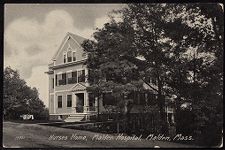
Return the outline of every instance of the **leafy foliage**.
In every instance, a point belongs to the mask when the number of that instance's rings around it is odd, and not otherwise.
[[[197,136],[207,129],[212,127],[213,121],[215,124],[216,133],[221,132],[223,116],[222,110],[223,88],[223,49],[224,31],[223,12],[222,7],[218,4],[153,4],[146,4],[132,3],[120,10],[113,13],[120,16],[122,21],[117,21],[112,17],[111,22],[107,23],[102,29],[98,29],[94,34],[94,41],[89,40],[83,43],[83,47],[89,54],[89,59],[87,64],[90,69],[90,81],[97,91],[111,90],[114,92],[125,93],[134,89],[141,90],[141,85],[148,77],[157,79],[156,88],[151,88],[158,93],[158,104],[161,114],[161,120],[165,122],[165,117],[163,113],[164,102],[162,96],[165,95],[176,102],[177,119],[178,125],[185,120],[178,116],[183,113],[188,115],[194,120],[190,126],[191,131]],[[180,106],[185,103],[191,104],[190,111],[181,112]],[[144,59],[137,59],[141,56]],[[136,86],[133,82],[137,82]]]
[[[48,116],[48,111],[45,107],[43,102],[39,99],[39,94],[37,89],[35,88],[30,88],[22,78],[21,80],[18,71],[14,70],[9,67],[6,67],[4,71],[4,86],[3,103],[4,115],[5,119],[19,119],[19,116],[23,114],[33,114],[36,120],[37,119],[46,119]]]
[[[98,29],[94,34],[95,41],[88,40],[83,43],[83,46],[86,52],[87,51],[89,55],[87,64],[89,69],[89,81],[92,86],[88,89],[94,92],[100,94],[104,92],[112,91],[117,98],[119,104],[123,98],[123,94],[133,90],[141,89],[139,78],[138,79],[139,74],[137,66],[131,62],[122,58],[125,54],[131,56],[135,55],[133,48],[131,44],[133,39],[132,36],[133,29],[125,23],[117,23],[114,19],[110,23],[106,23],[102,29]]]
[[[223,42],[224,38],[223,36],[224,32],[223,11],[219,4],[188,4],[184,5],[177,5],[171,9],[172,13],[176,13],[179,17],[175,17],[167,26],[167,31],[165,30],[170,39],[184,51],[180,51],[177,56],[174,56],[174,64],[180,64],[173,67],[168,75],[168,80],[166,80],[167,85],[173,89],[171,92],[174,93],[178,97],[176,101],[177,107],[185,101],[191,103],[192,108],[190,113],[192,116],[193,122],[191,123],[193,134],[197,136],[201,135],[204,143],[205,143],[206,138],[209,145],[216,144],[221,133],[223,119],[222,106],[223,76],[222,78],[223,70]],[[214,124],[214,130],[210,132],[205,132],[210,128],[212,128],[212,124]],[[176,122],[183,122],[182,117]],[[211,134],[210,138],[206,136]],[[180,115],[178,110],[177,116]],[[180,35],[175,37],[174,35]]]

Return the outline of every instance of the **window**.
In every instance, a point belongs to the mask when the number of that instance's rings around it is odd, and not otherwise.
[[[66,54],[64,54],[64,63],[66,63]]]
[[[79,71],[78,72],[78,82],[85,82],[85,70],[81,70]]]
[[[77,83],[77,71],[75,71],[67,73],[67,83],[70,84]]]
[[[67,62],[72,62],[72,51],[68,51],[67,54]]]
[[[58,74],[57,77],[57,85],[62,85],[62,74]]]
[[[62,76],[62,85],[65,85],[66,83],[66,73],[63,73]]]
[[[67,107],[72,107],[72,95],[67,95]]]
[[[73,71],[75,72],[72,72],[72,83],[77,83],[77,71]]]
[[[94,105],[95,107],[95,95],[93,93],[89,93],[88,95],[89,99],[89,106],[93,107]]]
[[[72,72],[68,72],[67,75],[67,83],[70,84],[72,83]]]
[[[57,84],[60,85],[65,85],[66,83],[66,73],[61,73],[63,74],[58,74],[57,77],[58,77],[57,80]]]
[[[77,53],[73,52],[73,61],[76,61],[76,54]]]
[[[62,96],[58,96],[58,108],[62,108]]]

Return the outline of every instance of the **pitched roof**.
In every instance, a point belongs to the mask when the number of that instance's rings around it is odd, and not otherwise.
[[[80,44],[82,44],[85,39],[86,41],[86,38],[84,38],[78,35],[68,32],[68,36],[69,35]]]
[[[63,45],[68,36],[70,37],[76,42],[80,45],[82,44],[85,39],[86,41],[86,39],[78,35],[68,32],[66,36],[64,38],[57,51],[53,57],[52,60],[56,59],[57,55],[62,48]]]

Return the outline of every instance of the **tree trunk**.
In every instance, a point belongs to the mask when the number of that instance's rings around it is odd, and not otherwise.
[[[160,116],[162,128],[161,129],[162,134],[167,134],[168,132],[167,126],[167,122],[166,120],[164,108],[165,108],[165,101],[162,94],[162,83],[159,77],[158,78],[158,104],[160,111]]]

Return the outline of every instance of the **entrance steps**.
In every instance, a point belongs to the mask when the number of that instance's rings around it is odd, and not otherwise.
[[[86,118],[87,114],[72,114],[70,115],[63,121],[68,122],[78,122],[86,120]]]

